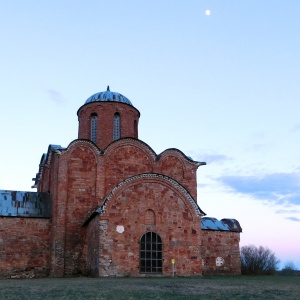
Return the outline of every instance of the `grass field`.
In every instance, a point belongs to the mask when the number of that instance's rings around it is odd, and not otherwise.
[[[179,299],[187,299],[191,300],[196,299],[280,299],[300,299],[300,276],[210,276],[212,277],[192,278],[87,278],[83,277],[71,278],[18,279],[0,280],[0,299],[6,300],[15,299],[41,299],[45,300],[50,299]]]

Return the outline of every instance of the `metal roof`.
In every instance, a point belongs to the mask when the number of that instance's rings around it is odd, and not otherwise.
[[[110,101],[124,103],[133,106],[133,105],[130,100],[121,94],[120,94],[116,92],[111,92],[108,85],[107,90],[107,91],[97,93],[89,97],[85,102],[85,104],[93,102],[99,102]]]
[[[51,204],[51,198],[49,193],[37,192],[11,191],[9,190],[0,190],[0,216],[19,217],[29,217],[46,218],[50,218],[52,213]]]
[[[208,217],[203,217],[201,221],[201,228],[205,230],[227,231],[240,232],[242,232],[242,229],[238,221],[234,219],[227,219],[217,220],[216,218]]]
[[[42,155],[40,162],[39,169],[38,173],[36,173],[36,177],[31,180],[34,181],[34,185],[31,186],[31,188],[37,188],[38,186],[39,181],[41,180],[42,168],[46,165],[48,160],[50,159],[51,155],[52,152],[56,152],[59,153],[60,151],[66,149],[58,145],[50,144],[48,147],[48,151]]]

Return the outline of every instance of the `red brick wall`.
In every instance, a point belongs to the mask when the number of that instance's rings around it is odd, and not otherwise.
[[[51,230],[51,276],[60,277],[64,275],[65,257],[64,258],[65,244],[65,236],[66,212],[67,190],[68,177],[67,176],[67,166],[68,162],[67,158],[69,153],[65,153],[62,155],[52,153],[50,168],[51,173],[50,188],[50,193],[52,198],[53,204],[53,208]]]
[[[173,149],[167,149],[161,154],[157,163],[156,172],[159,173],[164,174],[173,178],[182,184],[191,194],[194,199],[197,199],[197,186],[196,175],[198,167],[193,163],[189,162],[179,150]]]
[[[196,215],[194,208],[182,193],[173,185],[162,179],[141,178],[132,181],[124,186],[112,196],[108,202],[104,213],[98,216],[100,221],[99,226],[100,241],[99,254],[99,276],[139,276],[139,242],[142,235],[149,231],[153,231],[161,236],[163,243],[163,255],[164,259],[163,268],[163,274],[167,276],[172,276],[172,268],[171,259],[175,258],[176,261],[175,268],[177,276],[202,275],[202,264],[200,252],[201,237],[200,222],[200,217]],[[148,225],[149,208],[153,211],[155,216],[152,215],[151,220],[155,220],[155,224]],[[117,232],[117,226],[124,226],[124,233]],[[92,269],[96,266],[88,266]],[[94,226],[92,223],[87,226]],[[87,251],[91,254],[91,249]]]
[[[241,274],[240,255],[239,245],[240,237],[240,232],[219,231],[207,230],[202,230],[202,255],[204,262],[203,270],[204,274],[224,274],[237,275]],[[220,267],[216,266],[216,258],[221,256],[224,260],[224,265]]]
[[[97,207],[98,203],[95,196],[96,182],[96,159],[94,153],[87,147],[79,145],[72,152],[68,161],[68,189],[67,194],[68,196],[66,206],[66,224],[65,228],[66,232],[65,239],[65,274],[68,275],[77,274],[82,272],[82,267],[80,263],[82,255],[82,249],[83,245],[82,240],[82,234],[79,228],[87,217],[88,212]]]
[[[124,139],[111,144],[105,151],[103,155],[91,143],[79,140],[72,142],[68,149],[60,154],[52,153],[49,169],[49,175],[42,179],[49,182],[41,185],[49,187],[53,201],[53,207],[51,257],[51,276],[59,276],[77,274],[85,272],[86,262],[85,250],[86,244],[80,228],[82,224],[93,210],[103,203],[105,197],[121,182],[129,177],[144,173],[154,172],[170,175],[182,174],[182,181],[195,195],[195,187],[191,186],[187,181],[196,182],[195,174],[197,166],[186,161],[180,151],[165,151],[164,156],[157,161],[157,157],[151,148],[138,140]],[[173,155],[166,166],[159,161],[168,162],[168,155]],[[175,161],[177,162],[172,169],[170,163]],[[158,190],[158,197],[163,199],[164,195],[160,195]],[[144,198],[145,205],[149,199]]]
[[[154,161],[153,157],[149,156],[148,152],[145,146],[140,144],[141,143],[133,142],[132,144],[120,142],[113,146],[115,147],[110,147],[106,153],[105,151],[105,196],[118,184],[125,179],[132,176],[143,173],[147,173],[152,172],[153,168]]]
[[[103,154],[89,142],[81,140],[73,141],[66,150],[62,150],[61,153],[50,153],[50,164],[43,169],[42,181],[39,186],[39,191],[50,191],[53,202],[53,214],[51,234],[51,276],[59,276],[83,273],[88,266],[90,274],[96,274],[94,263],[99,260],[90,249],[94,247],[88,237],[96,235],[93,230],[85,232],[81,227],[82,224],[93,210],[101,204],[106,196],[122,181],[132,176],[143,173],[153,173],[164,174],[172,177],[185,187],[196,200],[196,175],[197,165],[188,161],[180,151],[172,149],[166,151],[158,156],[154,152],[149,146],[140,141],[130,138],[138,138],[135,123],[139,120],[140,113],[133,107],[122,103],[106,102],[96,102],[84,105],[78,110],[79,126],[79,139],[90,139],[90,119],[93,112],[98,114],[97,145],[100,149],[105,149]],[[115,112],[120,113],[121,127],[121,137],[129,137],[129,139],[122,139],[112,143],[113,137],[113,121]],[[199,268],[190,267],[199,264],[199,258],[194,255],[196,262],[187,267],[181,262],[184,274],[191,273],[199,274]],[[169,199],[168,192],[154,191],[160,199],[167,198],[164,205],[173,200],[174,195]],[[189,229],[183,235],[188,234],[193,224],[200,224],[198,222],[187,225]],[[183,219],[187,217],[187,212],[177,212],[183,215]],[[153,209],[157,218],[160,211]],[[166,265],[166,272],[170,272],[170,266]],[[148,198],[144,198],[145,206],[148,202]],[[193,240],[196,234],[193,228]],[[100,228],[105,227],[101,222]],[[103,242],[100,240],[100,249]],[[182,232],[177,237],[182,237]]]
[[[197,198],[197,191],[196,174],[198,166],[193,163],[188,162],[180,151],[172,149],[164,151],[161,156],[157,156],[150,147],[140,141],[130,140],[119,140],[119,141],[109,146],[104,153],[105,167],[105,195],[120,182],[129,177],[132,176],[143,173],[155,173],[167,175],[175,179],[187,189],[196,200]]]
[[[138,124],[140,114],[139,111],[130,105],[122,103],[112,102],[95,102],[84,105],[78,111],[79,126],[78,137],[80,139],[91,139],[91,115],[96,113],[98,117],[97,136],[97,146],[101,149],[106,148],[113,140],[113,133],[114,113],[120,113],[120,119],[121,137],[129,137],[138,138],[138,126],[134,123]]]
[[[98,263],[99,265],[99,246],[100,248],[99,238],[100,234],[99,233],[99,219],[94,217],[88,225],[87,230],[87,259],[86,264],[87,274],[91,275],[92,276],[99,276]]]
[[[184,167],[182,163],[176,156],[170,155],[168,156],[166,156],[161,159],[160,164],[161,173],[169,176],[173,178],[179,182],[183,182],[182,181],[184,174]]]
[[[50,220],[42,219],[1,218],[0,239],[0,276],[30,272],[36,276],[45,275],[58,276],[78,274],[87,272],[95,276],[112,276],[139,275],[139,242],[142,235],[151,230],[162,236],[164,257],[163,273],[168,276],[172,274],[171,259],[175,259],[175,271],[178,276],[202,275],[202,263],[201,254],[205,258],[204,271],[209,274],[228,273],[240,274],[239,251],[239,233],[208,231],[200,231],[200,217],[193,199],[197,199],[196,163],[189,160],[179,150],[169,149],[158,155],[146,144],[138,140],[137,124],[140,114],[138,110],[127,104],[112,102],[94,102],[82,106],[78,111],[79,125],[78,140],[73,141],[66,150],[48,153],[48,165],[43,166],[42,179],[37,190],[44,192],[49,191],[54,204],[50,230]],[[90,140],[90,120],[93,113],[98,114],[97,147],[91,142],[82,139]],[[121,138],[130,137],[113,142],[114,113],[120,113],[121,131]],[[83,223],[94,210],[101,205],[109,194],[105,212],[92,219],[86,226],[82,227]],[[221,268],[216,268],[215,259],[220,256],[224,258],[226,264]],[[124,226],[124,232],[117,232],[117,226]],[[152,176],[137,176],[143,173],[152,173]],[[175,179],[170,179],[154,174],[163,174]],[[123,182],[132,176],[136,176],[129,181]]]
[[[17,278],[38,277],[49,275],[50,259],[50,219],[7,217],[0,217],[0,278],[8,278],[12,276]]]

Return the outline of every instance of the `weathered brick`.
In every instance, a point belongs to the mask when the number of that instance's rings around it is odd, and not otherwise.
[[[10,217],[0,217],[0,278],[23,278],[47,276],[49,275],[50,267],[50,231],[51,223],[49,219],[28,218]]]
[[[88,103],[79,108],[78,113],[79,124],[78,139],[70,143],[66,149],[49,148],[47,155],[42,157],[39,172],[38,192],[50,192],[52,203],[52,219],[0,218],[0,277],[16,276],[16,278],[38,276],[57,276],[87,274],[94,276],[147,276],[140,272],[140,242],[143,235],[148,232],[155,232],[161,237],[163,254],[162,275],[172,276],[172,259],[175,259],[175,274],[181,276],[200,276],[204,273],[213,274],[240,274],[239,249],[239,232],[226,232],[201,230],[201,216],[202,212],[196,203],[197,195],[196,171],[200,164],[188,158],[178,149],[169,149],[158,155],[146,144],[138,139],[138,124],[140,113],[132,105],[110,101]],[[121,139],[113,141],[113,123],[115,113],[120,113],[120,125]],[[91,114],[97,114],[98,126],[96,143],[91,142]],[[223,257],[226,263],[221,267],[216,267],[216,257]]]

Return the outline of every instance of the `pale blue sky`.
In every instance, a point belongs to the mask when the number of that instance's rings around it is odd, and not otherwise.
[[[125,95],[141,113],[138,136],[158,153],[168,148],[178,148],[196,160],[208,162],[198,170],[198,205],[210,216],[218,218],[237,218],[242,226],[241,245],[251,244],[269,246],[284,263],[291,259],[300,269],[300,148],[299,89],[300,75],[300,0],[197,0],[162,0],[143,1],[139,0],[81,1],[67,0],[41,1],[25,1],[3,0],[0,9],[0,87],[1,110],[0,189],[30,190],[42,153],[46,152],[49,144],[67,145],[78,136],[77,110],[91,94],[105,90],[110,84],[111,90]],[[205,15],[206,8],[211,10],[210,16]]]

